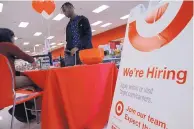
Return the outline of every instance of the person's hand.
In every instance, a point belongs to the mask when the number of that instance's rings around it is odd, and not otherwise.
[[[76,47],[71,50],[71,55],[73,56],[79,49]]]
[[[34,62],[31,64],[33,68],[34,70],[37,66],[36,62]]]

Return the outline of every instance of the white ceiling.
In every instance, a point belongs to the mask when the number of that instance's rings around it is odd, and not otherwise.
[[[8,28],[12,29],[15,33],[15,35],[20,38],[16,41],[17,45],[25,51],[29,51],[33,52],[34,45],[39,44],[43,44],[35,50],[39,51],[43,51],[44,38],[48,36],[50,31],[50,35],[54,36],[56,37],[51,40],[51,44],[53,42],[59,43],[60,42],[65,42],[65,30],[64,30],[69,20],[69,19],[65,17],[65,18],[60,21],[53,21],[52,18],[48,20],[44,19],[42,15],[39,14],[33,10],[31,5],[31,1],[0,1],[0,3],[4,4],[2,13],[1,11],[0,14],[0,27]],[[128,21],[126,20],[122,20],[119,18],[129,13],[132,8],[139,4],[144,4],[146,8],[148,6],[148,2],[146,1],[73,1],[72,4],[74,5],[76,9],[76,13],[82,15],[86,16],[89,20],[91,24],[99,20],[103,21],[103,23],[105,23],[109,22],[113,23],[112,25],[106,28],[103,28],[99,26],[92,27],[92,29],[97,30],[92,34],[94,35],[105,31],[119,26],[124,24]],[[108,9],[98,14],[93,13],[92,11],[103,4],[110,6]],[[56,1],[56,8],[53,17],[60,13],[60,8],[64,1]],[[21,21],[25,22],[29,22],[29,25],[25,28],[19,28],[18,26]],[[33,36],[35,32],[41,32],[43,33],[40,37],[35,37]],[[25,46],[22,44],[25,42],[30,42],[30,44]]]

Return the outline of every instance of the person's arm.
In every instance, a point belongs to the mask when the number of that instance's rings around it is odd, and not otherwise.
[[[89,21],[86,17],[83,16],[82,20],[81,20],[83,27],[84,36],[81,38],[79,39],[81,40],[79,44],[77,45],[80,45],[75,47],[78,47],[80,49],[82,47],[84,47],[85,48],[88,44],[92,37],[91,27]]]
[[[88,48],[86,47],[90,44],[87,43],[91,43],[92,34],[90,25],[89,21],[86,17],[82,16],[82,20],[81,18],[80,22],[83,27],[83,33],[84,33],[82,37],[80,39],[79,43],[76,45],[75,46],[71,51],[71,55],[73,55],[77,52],[76,51],[83,49],[81,48]],[[92,46],[92,45],[93,44],[89,45]]]
[[[29,55],[24,52],[18,47],[12,44],[9,44],[9,51],[10,49],[9,53],[19,59],[21,59],[30,63],[34,63],[35,61],[33,57]]]
[[[71,32],[70,27],[71,29],[70,24],[70,22],[69,22],[66,27],[65,32],[66,30],[66,44],[67,42],[65,50],[70,50],[69,45],[71,41],[71,39],[70,41],[71,35],[70,30]]]

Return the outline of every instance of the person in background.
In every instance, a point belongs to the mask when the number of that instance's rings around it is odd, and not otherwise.
[[[35,61],[34,58],[28,55],[15,45],[14,44],[14,37],[15,37],[14,33],[10,29],[4,28],[0,28],[0,54],[4,55],[8,59],[10,64],[12,68],[12,70],[15,76],[15,83],[16,81],[15,89],[23,88],[27,86],[29,87],[30,86],[34,88],[36,90],[40,90],[29,78],[22,73],[18,71],[15,70],[15,63],[14,65],[15,59],[21,59],[30,63],[32,63],[32,65],[35,65]],[[16,105],[15,115],[16,119],[20,121],[21,122],[27,122],[24,110],[24,105],[22,104],[18,104],[20,105]],[[32,112],[28,111],[28,114],[29,120],[35,119],[35,116],[30,113]],[[32,108],[34,106],[29,102],[26,103],[26,104],[28,108]],[[12,107],[9,111],[10,114],[12,114]]]
[[[89,49],[93,47],[92,44],[91,40],[92,38],[92,34],[90,24],[88,19],[84,16],[80,16],[75,13],[74,5],[68,2],[67,2],[63,4],[61,8],[62,12],[64,13],[66,17],[70,18],[70,20],[66,28],[66,39],[67,43],[66,48],[65,58],[70,58],[70,56],[75,56],[75,53],[77,56],[77,60],[76,61],[77,64],[81,64],[81,62],[79,59],[78,53],[77,55],[76,52],[79,52],[79,50]],[[75,62],[72,62],[72,63],[67,60],[64,61],[70,65],[74,65]]]

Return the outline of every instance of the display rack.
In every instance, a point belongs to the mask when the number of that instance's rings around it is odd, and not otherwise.
[[[52,59],[50,54],[44,54],[46,55],[41,55],[31,56],[35,59],[37,66],[36,64],[36,68],[32,67],[32,65],[25,61],[18,59],[16,59],[15,64],[16,71],[22,71],[33,70],[48,69],[51,65],[52,67]]]
[[[115,63],[118,69],[120,65],[120,63],[121,57],[113,57],[107,58],[105,57],[103,61],[103,63],[111,63],[109,62],[114,63]]]

